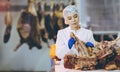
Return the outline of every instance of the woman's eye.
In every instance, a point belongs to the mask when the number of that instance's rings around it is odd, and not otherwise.
[[[79,16],[75,15],[74,14],[74,18],[77,18]]]
[[[71,20],[73,18],[69,17],[68,16],[68,20]]]

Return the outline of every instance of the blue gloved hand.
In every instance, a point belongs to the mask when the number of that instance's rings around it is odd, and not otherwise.
[[[94,47],[94,45],[90,42],[86,42],[85,46],[86,44],[86,47]]]
[[[76,40],[74,38],[70,38],[68,42],[68,46],[70,50],[71,49],[73,45],[74,43],[75,45]]]

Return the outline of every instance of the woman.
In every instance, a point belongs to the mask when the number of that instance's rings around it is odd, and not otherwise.
[[[65,28],[58,31],[56,43],[56,56],[61,59],[63,59],[66,54],[70,53],[74,54],[79,55],[77,50],[75,49],[75,45],[70,44],[71,42],[70,43],[71,39],[70,34],[73,33],[74,33],[75,36],[79,38],[78,39],[86,43],[86,42],[90,42],[94,44],[95,44],[95,40],[94,40],[92,31],[86,29],[81,27],[79,23],[79,14],[77,9],[74,5],[70,5],[66,7],[65,7],[63,11],[63,15],[65,22],[65,24],[69,25],[69,26]],[[69,45],[73,46],[70,48]]]

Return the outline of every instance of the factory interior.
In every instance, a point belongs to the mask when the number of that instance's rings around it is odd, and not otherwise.
[[[65,28],[67,26],[64,21],[62,13],[63,9],[68,5],[74,5],[78,8],[80,16],[80,24],[85,28],[89,29],[93,31],[94,39],[99,42],[104,41],[110,41],[114,40],[118,37],[120,36],[120,0],[0,0],[0,71],[33,71],[49,72],[53,69],[52,66],[52,60],[50,56],[50,51],[51,45],[55,44],[56,42],[57,34],[58,30]],[[27,26],[27,25],[22,28],[26,31],[24,31],[19,27],[21,27],[20,20],[27,20],[27,18],[22,18],[22,12],[25,12],[27,9],[33,15],[33,19],[32,19],[28,21],[35,25]],[[25,42],[26,36],[25,32],[29,32],[31,36]],[[32,29],[30,33],[29,29]],[[120,44],[120,41],[118,41],[118,44]],[[24,34],[19,34],[22,33]],[[23,36],[24,38],[21,37]]]

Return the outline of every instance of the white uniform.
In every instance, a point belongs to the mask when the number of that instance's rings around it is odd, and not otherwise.
[[[81,40],[84,42],[92,42],[94,45],[95,41],[96,40],[94,40],[92,31],[88,30],[84,28],[80,28],[79,30],[75,31],[70,29],[70,27],[67,27],[67,28],[59,30],[57,35],[56,46],[56,56],[61,59],[63,59],[65,55],[66,54],[72,51],[73,52],[78,55],[78,53],[74,47],[73,45],[72,49],[69,49],[68,44],[68,42],[70,38],[70,34],[72,31],[75,35],[76,36]]]

